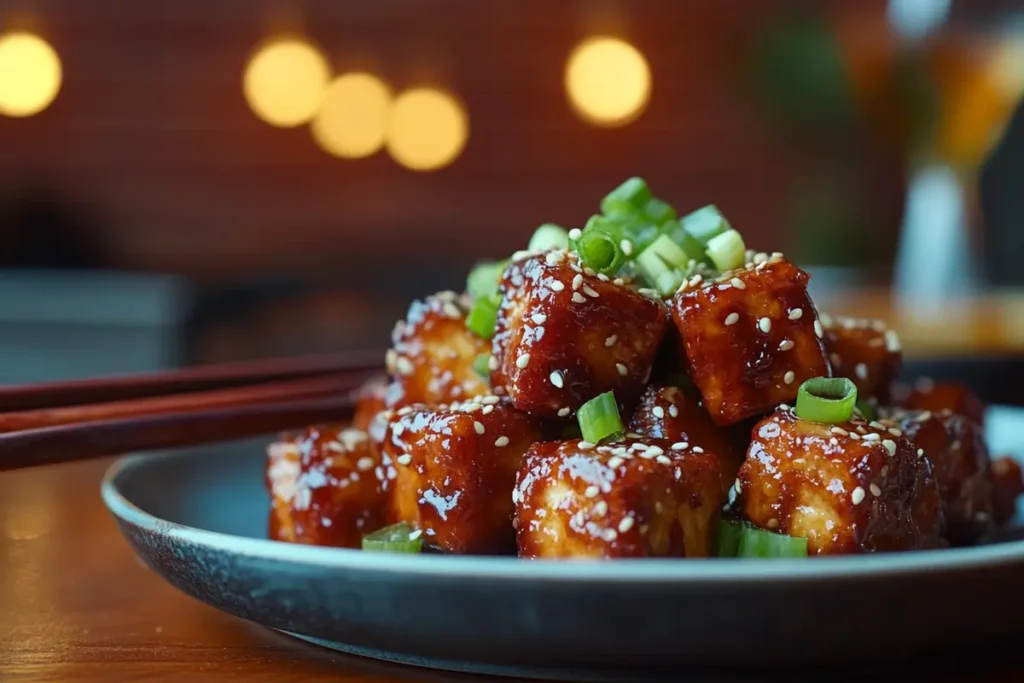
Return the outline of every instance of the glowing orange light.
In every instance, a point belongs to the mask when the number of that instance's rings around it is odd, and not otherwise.
[[[600,126],[622,126],[634,120],[643,112],[649,99],[651,88],[651,77],[648,65],[644,57],[635,47],[620,39],[609,37],[594,37],[584,41],[574,49],[567,63],[565,75],[565,86],[572,106],[583,119]]]
[[[322,101],[330,74],[330,68],[326,59],[317,48],[305,40],[294,38],[282,38],[273,41],[258,50],[247,65],[243,81],[243,93],[249,105],[259,118],[272,125],[282,127],[293,127],[309,121],[317,111]]]
[[[350,73],[337,77],[327,88],[321,106],[311,123],[311,131],[314,139],[321,148],[333,155],[346,158],[358,158],[368,156],[378,151],[384,144],[387,131],[391,97],[390,90],[382,80],[370,73]]]
[[[45,40],[31,33],[17,32],[0,36],[0,113],[12,117],[27,117],[40,112],[50,105],[57,95],[62,81],[62,69],[60,60],[56,52]]]
[[[390,155],[401,165],[416,171],[431,171],[447,166],[461,153],[467,141],[469,133],[468,116],[463,107],[452,95],[436,89],[423,87],[409,90],[400,94],[393,103],[387,137],[387,148]]]

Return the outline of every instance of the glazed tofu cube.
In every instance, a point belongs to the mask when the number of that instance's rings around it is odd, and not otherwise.
[[[744,459],[749,441],[749,430],[719,427],[715,425],[697,397],[676,386],[660,386],[651,384],[647,387],[629,423],[629,431],[650,438],[668,439],[670,443],[685,442],[718,456],[721,465],[724,490],[732,486],[738,470]]]
[[[889,389],[899,372],[902,361],[900,341],[895,331],[888,328],[883,321],[857,319],[845,317],[832,318],[821,316],[825,333],[824,342],[834,377],[847,377],[857,386],[859,399],[875,398],[885,404],[889,399]]]
[[[352,427],[369,433],[372,441],[380,445],[383,439],[383,433],[386,428],[388,417],[386,402],[386,396],[388,388],[388,381],[386,376],[381,375],[370,379],[356,392],[357,399],[356,408],[352,422]]]
[[[689,372],[702,396],[706,408],[717,425],[730,425],[771,410],[781,403],[794,400],[802,382],[815,376],[828,376],[829,370],[822,342],[824,332],[806,288],[809,275],[776,255],[708,282],[694,277],[676,294],[672,302],[673,319],[681,335]]]
[[[497,366],[491,373],[492,386],[503,386],[517,408],[541,417],[566,417],[599,393],[613,391],[621,406],[637,400],[650,373],[666,324],[665,306],[655,295],[652,299],[625,285],[579,267],[575,254],[554,251],[515,262],[505,270],[501,285],[502,301],[491,351]]]
[[[984,425],[985,404],[979,396],[964,385],[951,382],[936,382],[929,378],[919,378],[912,387],[903,385],[895,387],[893,391],[893,399],[895,404],[908,410],[940,412],[946,410],[956,414],[964,415],[980,425]]]
[[[411,304],[406,320],[397,323],[392,334],[392,347],[386,355],[387,370],[394,380],[386,395],[388,407],[394,408],[417,403],[432,404],[447,403],[489,393],[488,383],[474,369],[473,364],[478,355],[489,353],[489,342],[478,337],[467,329],[465,323],[469,302],[451,292],[442,292]]]
[[[993,489],[993,511],[996,525],[1002,526],[1016,514],[1017,500],[1024,492],[1024,477],[1019,463],[1012,458],[1004,457],[995,460],[992,467],[994,476]]]
[[[754,429],[750,450],[737,478],[737,504],[747,518],[758,527],[808,539],[808,554],[831,555],[927,548],[942,545],[940,536],[942,517],[939,491],[931,471],[931,464],[905,437],[858,420],[834,425],[799,419],[791,408],[781,406],[773,415],[761,421]]]
[[[711,540],[722,497],[720,466],[717,456],[692,446],[682,451],[666,439],[627,439],[599,446],[578,440],[536,443],[524,457],[512,497],[516,504],[517,541],[520,557],[532,558],[706,557],[711,554]]]
[[[980,426],[968,417],[945,410],[940,412],[922,411],[897,411],[892,417],[898,421],[899,428],[918,450],[930,460],[942,499],[946,525],[945,536],[953,545],[965,545],[973,543],[994,528],[993,501],[993,477],[992,466]]]
[[[360,548],[362,536],[386,525],[387,504],[379,474],[381,470],[380,454],[364,431],[335,425],[309,427],[301,433],[284,435],[268,447],[266,483],[271,496],[269,535],[273,540],[324,546]]]
[[[513,408],[508,399],[491,395],[448,406],[413,406],[400,409],[390,424],[385,442],[385,452],[397,475],[389,484],[395,518],[414,524],[423,531],[425,542],[435,548],[451,553],[485,554],[508,552],[514,548],[514,531],[511,524],[513,509],[511,498],[515,477],[524,453],[542,435],[537,420]]]

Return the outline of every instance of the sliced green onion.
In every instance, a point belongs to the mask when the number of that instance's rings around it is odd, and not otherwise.
[[[613,392],[605,392],[584,403],[577,411],[577,419],[584,440],[596,444],[607,437],[623,432],[623,426]]]
[[[569,247],[569,241],[568,232],[562,227],[552,224],[542,224],[534,233],[529,242],[528,249],[531,251],[546,251],[554,249],[563,249]]]
[[[780,558],[807,557],[807,539],[767,531],[749,524],[729,521],[720,521],[718,528],[717,550],[720,557],[757,558]]]
[[[693,257],[671,239],[670,235],[662,234],[649,246],[645,249],[645,253],[650,252],[656,255],[669,266],[675,268],[685,267]]]
[[[493,295],[497,292],[501,277],[510,260],[483,262],[476,264],[470,272],[467,281],[466,290],[472,299],[476,300]]]
[[[685,230],[682,224],[679,220],[669,220],[662,227],[663,233],[667,235],[687,253],[692,258],[696,261],[712,265],[710,258],[706,254],[705,246],[698,241],[695,237]]]
[[[643,209],[643,214],[651,221],[660,226],[667,221],[676,218],[676,211],[671,205],[657,198],[653,198],[646,203]]]
[[[815,377],[805,381],[799,388],[796,404],[796,413],[799,418],[822,423],[843,423],[852,418],[857,399],[857,389],[855,384],[847,378],[837,378]]]
[[[478,355],[474,360],[473,364],[473,368],[476,373],[482,377],[486,378],[490,378],[490,370],[489,366],[491,355],[486,353]]]
[[[659,225],[639,215],[616,217],[616,221],[621,245],[621,240],[629,240],[631,248],[631,254],[627,256],[627,260],[637,257],[640,253],[651,245],[663,232]]]
[[[656,253],[647,248],[637,257],[635,262],[638,269],[648,284],[654,284],[666,273],[671,273],[674,269],[663,261],[664,260]]]
[[[498,310],[502,299],[498,293],[475,300],[466,320],[466,327],[479,337],[485,339],[490,339],[493,335],[497,319]]]
[[[685,276],[678,268],[660,273],[654,282],[654,287],[662,297],[668,297],[675,293],[683,283]]]
[[[716,268],[721,271],[733,270],[741,267],[744,263],[746,248],[742,238],[736,230],[729,230],[710,239],[706,245],[706,253]]]
[[[689,214],[681,219],[685,229],[702,244],[706,244],[713,238],[731,229],[731,226],[715,205],[708,205]]]
[[[364,536],[362,540],[362,550],[378,552],[413,553],[419,553],[422,548],[422,541],[421,532],[405,521],[383,528]]]
[[[615,274],[624,262],[624,256],[617,237],[601,229],[592,228],[584,231],[579,239],[575,241],[574,247],[581,259],[584,265],[591,268],[595,271],[609,275]]]
[[[856,408],[864,418],[865,420],[872,421],[877,418],[877,401],[872,398],[861,400],[856,401]]]
[[[652,198],[652,194],[645,181],[638,177],[631,177],[607,195],[601,202],[601,210],[607,216],[630,214],[643,210]]]

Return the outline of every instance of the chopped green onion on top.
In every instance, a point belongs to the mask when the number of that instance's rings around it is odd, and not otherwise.
[[[692,235],[684,229],[682,222],[678,219],[674,219],[666,222],[662,227],[663,233],[667,235],[687,253],[694,261],[712,265],[711,261],[706,254],[705,246]]]
[[[865,420],[872,421],[877,418],[877,400],[870,398],[868,399],[858,400],[856,403],[856,408],[861,414]]]
[[[816,377],[805,381],[799,388],[796,404],[796,414],[799,418],[811,421],[826,423],[840,423],[848,421],[852,418],[857,399],[857,387],[849,378],[836,378]]]
[[[717,530],[717,551],[719,557],[758,558],[782,558],[807,557],[807,539],[772,532],[744,523],[723,520],[719,522]]]
[[[375,531],[363,537],[362,542],[362,550],[367,551],[405,553],[419,553],[422,548],[422,532],[406,522],[401,522]]]
[[[706,245],[706,253],[716,268],[721,271],[726,271],[740,268],[744,263],[746,248],[742,238],[738,232],[730,229],[710,239]]]
[[[501,295],[493,294],[476,300],[473,305],[466,319],[466,327],[478,336],[484,339],[489,339],[493,336],[498,312],[501,302]]]
[[[583,231],[579,239],[575,240],[573,247],[579,255],[584,266],[591,268],[597,272],[612,275],[618,271],[624,261],[624,257],[619,240],[616,235],[608,232],[601,228],[591,228],[588,223],[588,228]]]
[[[678,268],[685,267],[693,257],[689,254],[681,247],[668,235],[663,234],[656,239],[644,252],[656,255],[667,265],[674,268]],[[644,255],[642,253],[638,260]]]
[[[479,355],[474,359],[473,366],[474,371],[483,378],[490,378],[490,354],[484,353]]]
[[[682,284],[685,278],[684,273],[678,269],[674,269],[669,271],[663,272],[655,279],[654,287],[662,297],[667,298],[676,292]]]
[[[652,194],[645,181],[638,177],[632,177],[625,181],[606,196],[601,202],[601,210],[606,216],[625,215],[643,211],[649,201],[653,198]]]
[[[707,244],[709,240],[731,229],[731,226],[715,205],[708,205],[689,214],[681,219],[684,228],[702,244]]]
[[[507,260],[482,262],[475,265],[468,275],[466,289],[472,299],[477,300],[497,293],[502,274],[509,263]]]
[[[605,392],[584,403],[577,411],[577,420],[584,440],[594,444],[599,443],[603,439],[622,432],[623,426],[613,392]]]
[[[658,225],[661,225],[668,221],[676,218],[676,211],[671,205],[657,198],[652,198],[646,204],[643,209],[643,214],[651,221]]]
[[[569,239],[568,232],[562,227],[550,223],[539,226],[529,241],[528,249],[531,251],[546,251],[554,249],[563,249],[569,247]]]

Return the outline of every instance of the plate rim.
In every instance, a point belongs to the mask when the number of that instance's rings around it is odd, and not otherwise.
[[[105,470],[100,489],[101,496],[109,511],[121,522],[181,541],[261,560],[367,572],[424,576],[452,579],[498,579],[506,581],[538,581],[588,583],[687,582],[695,584],[828,581],[846,578],[889,578],[1019,566],[1024,569],[1024,540],[1013,540],[991,545],[895,553],[822,557],[751,562],[714,558],[686,559],[619,559],[612,561],[552,559],[526,560],[514,557],[376,554],[353,549],[311,546],[242,536],[193,527],[157,517],[134,504],[120,491],[119,482],[127,475],[154,462],[198,456],[194,449],[180,449],[168,452],[132,454],[120,457]]]

